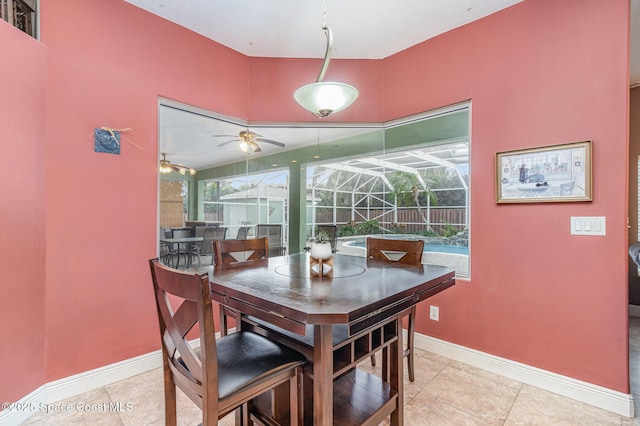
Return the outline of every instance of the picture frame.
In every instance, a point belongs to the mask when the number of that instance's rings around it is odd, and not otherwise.
[[[592,141],[577,142],[526,149],[508,151],[496,153],[496,203],[578,202],[592,201]]]

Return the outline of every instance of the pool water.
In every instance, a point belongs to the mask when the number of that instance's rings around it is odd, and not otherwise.
[[[448,253],[453,254],[468,255],[469,251],[467,246],[459,246],[436,244],[424,244],[424,252]],[[366,248],[366,242],[364,239],[360,240],[360,239],[344,243],[348,246]]]

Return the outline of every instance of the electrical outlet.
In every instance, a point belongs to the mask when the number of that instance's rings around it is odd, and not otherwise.
[[[439,307],[430,305],[430,319],[432,320],[439,321]]]

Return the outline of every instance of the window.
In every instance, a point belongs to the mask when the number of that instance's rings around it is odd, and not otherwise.
[[[0,0],[0,18],[33,37],[37,37],[36,30],[36,24],[37,0]]]
[[[468,136],[441,141],[410,144],[392,151],[387,149],[380,153],[352,158],[334,159],[327,163],[309,164],[307,168],[307,238],[313,237],[317,226],[327,224],[338,225],[338,253],[364,257],[366,235],[383,235],[390,238],[419,238],[425,240],[425,251],[422,262],[452,267],[459,277],[469,277],[469,219],[470,145]],[[418,143],[421,137],[416,131]]]
[[[288,170],[278,170],[278,171],[202,181],[201,186],[202,200],[198,217],[205,221],[219,221],[223,226],[228,228],[227,238],[235,238],[238,232],[248,232],[248,235],[255,235],[255,224],[277,224],[282,225],[284,234],[283,245],[287,242],[289,174]]]

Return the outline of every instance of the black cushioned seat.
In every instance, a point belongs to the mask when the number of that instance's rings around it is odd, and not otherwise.
[[[237,332],[220,338],[216,341],[218,360],[218,380],[219,398],[223,399],[243,389],[261,381],[266,376],[280,369],[286,369],[305,362],[304,356],[296,351],[251,332]],[[199,351],[195,351],[200,356]]]

